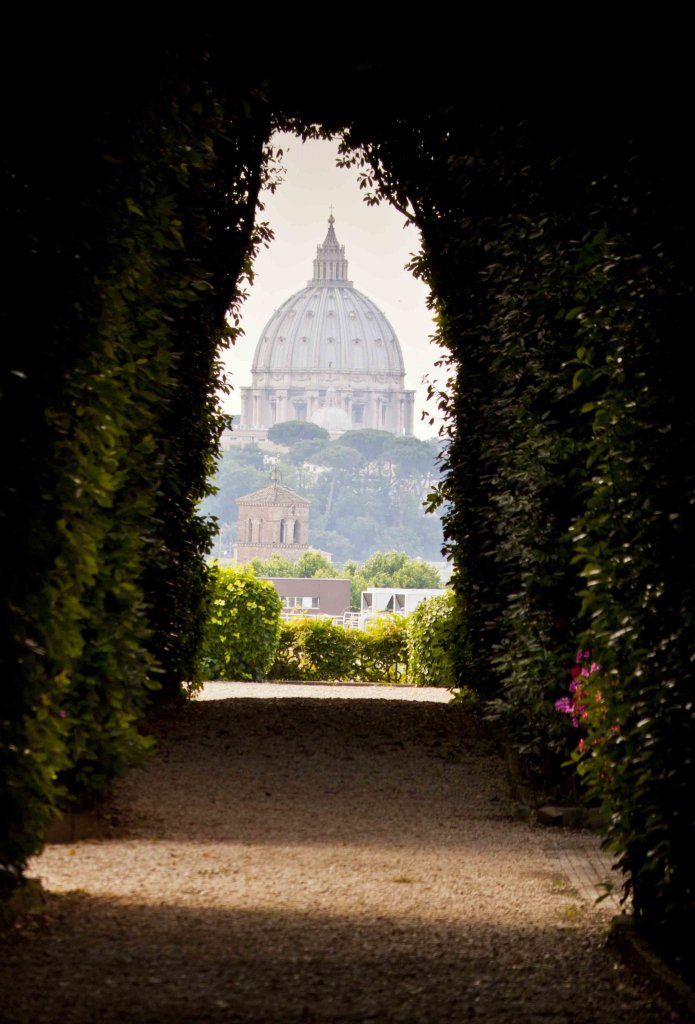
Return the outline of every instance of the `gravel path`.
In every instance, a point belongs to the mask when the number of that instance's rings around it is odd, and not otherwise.
[[[368,699],[363,688],[327,688],[328,699],[290,687],[270,687],[274,697],[254,697],[247,684],[235,700],[218,699],[214,687],[179,712],[167,711],[158,720],[159,755],[121,781],[116,797],[116,821],[109,839],[48,847],[32,868],[51,893],[47,908],[0,937],[0,1021],[96,1024],[103,1022],[305,1024],[513,1022],[662,1024],[677,1018],[606,952],[603,936],[612,910],[572,888],[553,860],[559,839],[511,817],[501,762],[475,731],[463,708],[425,699],[416,702],[377,688],[380,699]]]

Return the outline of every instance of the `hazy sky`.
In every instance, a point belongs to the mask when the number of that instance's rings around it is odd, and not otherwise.
[[[274,194],[264,193],[265,214],[275,236],[269,248],[260,252],[255,263],[255,281],[241,310],[244,335],[224,358],[235,390],[226,404],[228,411],[239,412],[238,386],[250,385],[253,353],[264,326],[282,302],[305,287],[312,275],[316,246],[324,240],[332,203],[337,238],[345,247],[350,280],[382,310],[394,328],[402,348],[406,370],[406,387],[416,389],[414,433],[422,437],[433,437],[437,430],[421,422],[420,413],[426,404],[426,389],[421,380],[425,373],[441,379],[442,372],[433,369],[440,350],[428,340],[434,329],[431,314],[426,307],[427,288],[403,268],[420,246],[417,230],[389,205],[367,207],[357,183],[357,171],[335,167],[338,142],[312,141],[304,143],[289,134],[274,139],[284,150],[285,179]]]

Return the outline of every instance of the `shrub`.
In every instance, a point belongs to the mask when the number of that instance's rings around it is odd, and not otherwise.
[[[372,619],[364,631],[356,634],[359,642],[360,673],[359,679],[366,681],[406,682],[408,675],[408,645],[407,641],[409,617],[401,615],[386,615]]]
[[[272,584],[256,578],[251,571],[234,567],[220,568],[216,566],[213,571],[213,593],[206,637],[201,658],[201,671],[205,678],[247,680],[263,678],[274,661],[280,635],[280,620],[281,600]]]
[[[356,678],[358,649],[355,634],[327,620],[316,618],[303,617],[285,623],[282,627],[278,652],[269,674],[271,678],[315,680],[339,680]]]
[[[356,680],[370,682],[405,682],[408,670],[407,621],[405,616],[388,615],[369,622],[366,630],[349,630],[325,620],[303,617],[282,624],[278,651],[270,673],[271,678],[301,680]]]
[[[454,664],[454,651],[461,625],[461,620],[452,591],[443,595],[425,599],[415,610],[409,618],[407,639],[410,679],[416,686],[438,686],[452,688],[457,685]]]
[[[219,345],[236,332],[225,323],[228,309],[237,321],[242,270],[249,275],[255,240],[254,214],[270,117],[251,118],[248,101],[223,95],[199,75],[195,81],[170,49],[148,53],[148,70],[131,63],[133,89],[113,93],[113,66],[106,54],[90,76],[90,100],[77,111],[67,77],[47,72],[56,106],[76,113],[70,120],[52,118],[40,146],[72,153],[72,167],[46,176],[37,157],[38,138],[21,132],[2,168],[2,202],[13,256],[12,277],[2,296],[2,318],[8,342],[4,352],[2,398],[6,419],[13,424],[11,453],[2,481],[3,573],[0,620],[5,652],[0,710],[0,889],[18,884],[29,856],[40,850],[46,825],[57,808],[99,799],[119,772],[146,754],[152,742],[139,733],[139,723],[153,694],[169,699],[180,694],[183,680],[190,680],[203,629],[207,590],[204,558],[212,539],[212,524],[195,513],[224,421],[217,407]],[[35,281],[43,280],[41,330],[26,344],[26,310],[36,300]],[[16,126],[31,123],[18,101]]]

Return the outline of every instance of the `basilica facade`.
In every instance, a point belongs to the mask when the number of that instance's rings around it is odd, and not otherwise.
[[[264,561],[276,554],[294,563],[309,549],[309,501],[276,481],[261,489],[238,498],[238,528],[235,560],[243,565],[257,558]]]
[[[263,432],[276,423],[291,420],[309,420],[327,428],[333,436],[351,429],[374,428],[400,435],[413,434],[414,391],[405,390],[405,370],[401,348],[393,328],[374,302],[355,288],[349,279],[345,247],[338,243],[331,214],[326,239],[317,248],[312,277],[305,288],[289,297],[269,320],[258,341],[252,365],[252,386],[242,388],[241,430]]]

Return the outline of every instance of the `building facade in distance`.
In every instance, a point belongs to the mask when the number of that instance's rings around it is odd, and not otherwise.
[[[274,482],[267,486],[237,499],[238,511],[237,541],[235,551],[236,561],[242,565],[256,558],[265,560],[275,553],[294,563],[309,549],[309,514],[310,502],[284,485]]]
[[[348,266],[344,247],[338,243],[331,214],[326,239],[317,248],[312,277],[305,288],[291,296],[270,318],[258,341],[252,365],[252,386],[241,388],[241,431],[263,432],[276,423],[292,420],[310,420],[325,427],[334,435],[351,429],[374,428],[405,436],[413,433],[414,391],[405,389],[405,370],[401,348],[393,328],[376,304],[348,281]]]
[[[263,577],[273,583],[282,601],[282,618],[290,618],[303,615],[341,617],[350,613],[351,583],[349,579],[333,578],[323,578]]]

